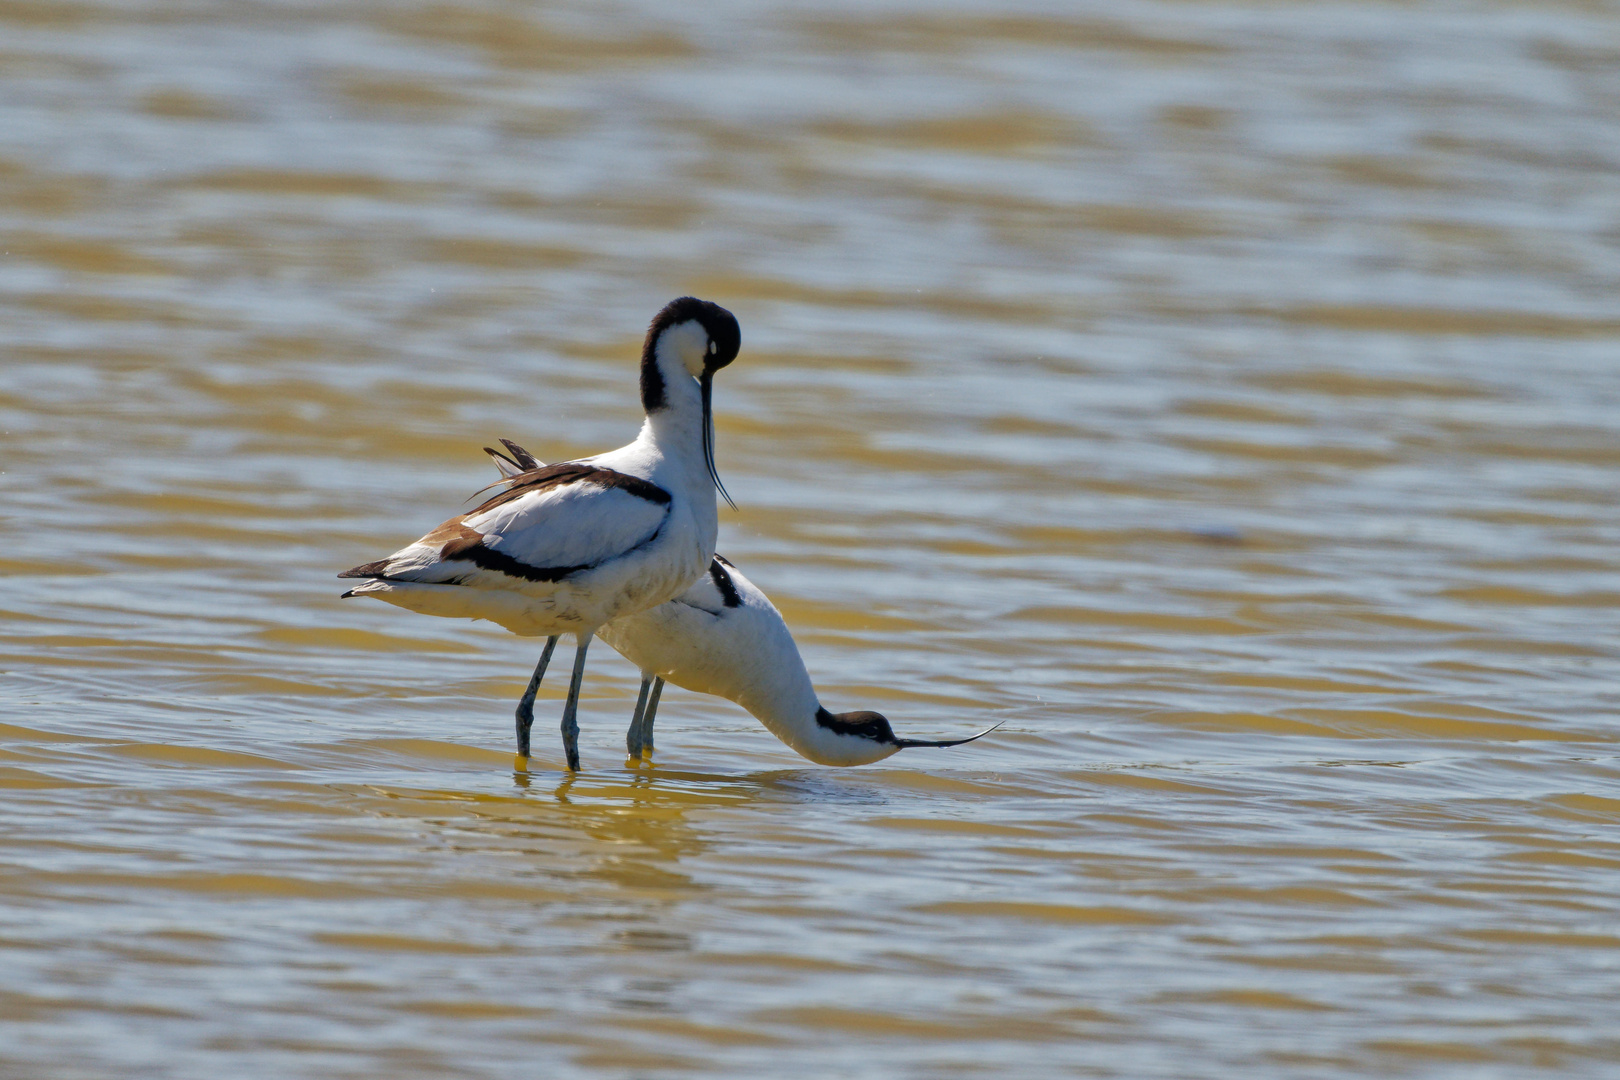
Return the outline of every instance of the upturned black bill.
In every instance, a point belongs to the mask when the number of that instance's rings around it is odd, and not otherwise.
[[[707,469],[715,486],[730,507],[735,511],[737,507],[722,483],[717,470],[714,446],[715,440],[711,401],[712,395],[712,373],[705,373],[700,379],[703,427],[703,447]]]
[[[926,740],[896,739],[894,744],[902,748],[927,747],[948,747],[960,745],[974,741],[981,738],[1003,725],[1007,721],[1001,721],[987,729],[969,737],[953,740]]]

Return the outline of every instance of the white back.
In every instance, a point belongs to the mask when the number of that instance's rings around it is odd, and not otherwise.
[[[684,689],[723,697],[743,707],[783,742],[807,759],[826,765],[856,765],[880,760],[894,754],[899,747],[832,731],[816,721],[821,705],[787,625],[768,597],[734,567],[727,569],[738,603],[730,608],[712,573],[706,574],[678,598],[650,609],[613,620],[598,631],[600,637],[646,673],[656,674]]]

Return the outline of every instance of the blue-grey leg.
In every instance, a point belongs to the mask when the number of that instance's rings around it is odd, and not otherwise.
[[[642,724],[653,676],[643,673],[638,699],[626,737],[627,754],[630,758],[639,759],[641,755],[642,735]]]
[[[516,710],[516,732],[519,755],[528,756],[530,752],[530,732],[533,722],[533,705],[537,692],[552,656],[558,640],[558,636],[550,636],[547,641],[537,665]]]
[[[578,643],[569,692],[561,723],[561,732],[569,771],[579,771],[577,707],[583,679],[587,650],[594,633],[583,633],[575,636]]]
[[[650,755],[654,748],[653,737],[653,724],[662,690],[666,681],[661,677],[655,677],[641,723],[641,755],[645,757]]]

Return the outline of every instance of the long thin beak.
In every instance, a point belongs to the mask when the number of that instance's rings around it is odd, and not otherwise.
[[[950,747],[972,742],[985,736],[1003,725],[1007,721],[1003,720],[974,735],[965,738],[953,740],[928,740],[896,739],[894,744],[902,748],[929,747]]]
[[[719,476],[715,460],[714,442],[715,440],[711,401],[712,397],[712,373],[705,373],[700,379],[703,427],[703,447],[707,468],[715,486],[730,507],[735,511],[737,507],[726,490]]]

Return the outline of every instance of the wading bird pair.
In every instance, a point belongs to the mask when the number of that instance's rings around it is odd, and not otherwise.
[[[626,740],[632,758],[651,752],[653,720],[664,681],[738,702],[800,755],[824,765],[851,765],[877,761],[907,747],[958,745],[983,736],[937,741],[897,739],[884,716],[870,712],[832,714],[821,706],[781,616],[757,588],[717,554],[716,489],[730,502],[716,470],[711,397],[714,374],[737,358],[741,334],[733,314],[711,302],[684,296],[665,306],[648,329],[641,356],[640,391],[646,421],[634,442],[613,452],[546,466],[509,441],[510,458],[488,449],[503,474],[502,491],[390,556],[346,571],[340,577],[367,579],[343,596],[369,596],[424,614],[490,620],[519,635],[548,637],[544,651],[517,709],[518,752],[528,755],[535,695],[560,635],[571,632],[578,642],[561,728],[568,769],[578,771],[578,702],[589,643],[597,634],[642,669],[642,690]]]

